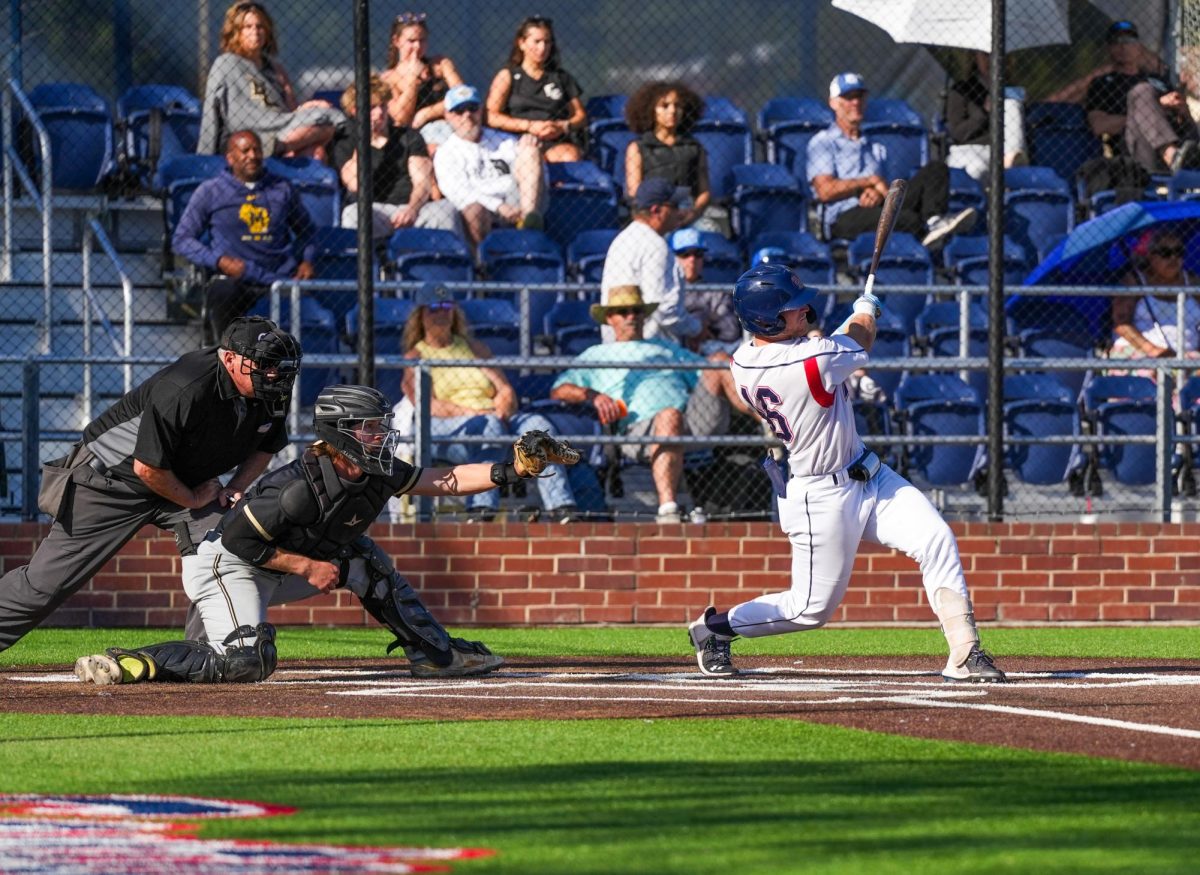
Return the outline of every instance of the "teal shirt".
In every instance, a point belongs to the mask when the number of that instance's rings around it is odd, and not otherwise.
[[[587,362],[628,362],[633,363],[654,362],[705,363],[706,359],[671,342],[659,339],[596,344],[575,358],[576,364],[558,377],[554,385],[572,384],[625,401],[629,412],[622,424],[628,425],[640,420],[651,419],[661,410],[672,407],[682,411],[686,409],[689,395],[699,382],[699,372],[695,370],[635,370],[620,368],[588,369]]]

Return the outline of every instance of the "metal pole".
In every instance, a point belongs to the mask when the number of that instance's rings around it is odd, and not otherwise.
[[[207,76],[210,60],[210,49],[209,26],[210,15],[209,0],[198,0],[197,13],[197,93],[202,95],[205,93]]]
[[[359,328],[357,342],[359,382],[365,385],[375,385],[374,289],[373,267],[374,262],[372,206],[373,198],[373,176],[371,167],[370,128],[371,105],[369,84],[370,70],[369,19],[370,7],[369,0],[355,0],[355,71],[358,166],[357,223],[358,259],[357,263]]]
[[[990,72],[990,88],[992,99],[992,110],[990,114],[990,188],[988,204],[988,233],[989,237],[988,348],[987,450],[989,459],[987,489],[988,519],[995,522],[1003,520],[1003,487],[1004,447],[1002,422],[1004,334],[1005,319],[1004,308],[1003,239],[1004,151],[1003,108],[1005,52],[1005,0],[992,0],[992,42]]]
[[[18,86],[22,85],[23,62],[22,53],[23,31],[22,0],[10,0],[10,37],[9,59],[10,79]]]
[[[1172,466],[1174,451],[1174,414],[1172,402],[1174,382],[1172,378],[1172,372],[1166,369],[1159,369],[1157,375],[1156,474],[1155,496],[1156,510],[1162,522],[1170,522],[1174,485]]]
[[[428,468],[432,463],[431,416],[432,384],[431,371],[418,361],[414,368],[415,372],[414,390],[416,396],[413,400],[415,410],[414,419],[414,462],[417,467]],[[416,520],[427,521],[431,518],[432,504],[430,497],[421,496],[416,498]]]

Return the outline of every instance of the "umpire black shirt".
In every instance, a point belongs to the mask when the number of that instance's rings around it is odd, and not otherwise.
[[[189,489],[236,468],[257,451],[276,453],[288,445],[285,419],[270,416],[267,406],[258,400],[242,398],[219,358],[215,346],[186,354],[125,395],[84,429],[84,441],[112,476],[147,494],[155,494],[133,471],[134,458],[152,467],[170,469]]]

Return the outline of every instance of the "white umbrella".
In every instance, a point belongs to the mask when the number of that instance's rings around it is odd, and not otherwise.
[[[862,18],[882,28],[898,43],[913,43],[991,51],[992,0],[833,0],[833,6]],[[1008,0],[1006,7],[1006,50],[1010,51],[1037,46],[1070,43],[1067,14],[1068,0]]]

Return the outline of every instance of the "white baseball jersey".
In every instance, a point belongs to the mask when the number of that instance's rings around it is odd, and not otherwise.
[[[846,334],[831,337],[801,338],[756,346],[747,341],[734,353],[731,368],[735,383],[744,399],[770,426],[775,435],[787,445],[791,475],[801,477],[838,472],[855,460],[862,451],[846,381],[853,372],[867,364],[869,356],[861,346]]]

